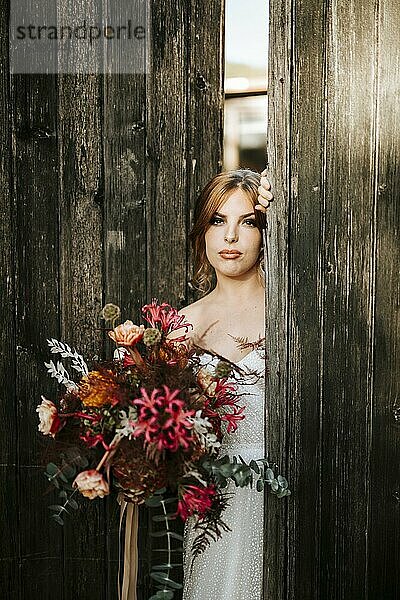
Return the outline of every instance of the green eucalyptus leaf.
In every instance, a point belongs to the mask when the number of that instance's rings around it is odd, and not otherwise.
[[[260,469],[256,461],[252,460],[251,460],[249,464],[250,468],[255,472],[258,474],[260,473]]]
[[[157,507],[161,506],[161,501],[160,497],[156,496],[152,495],[154,496],[151,496],[145,500],[145,504],[150,507]]]
[[[183,536],[174,532],[165,530],[164,531],[158,532],[152,532],[151,531],[150,536],[154,537],[158,537],[169,536],[174,539],[176,539],[182,541],[184,540]]]
[[[171,587],[175,589],[180,589],[182,588],[182,584],[174,581],[175,580],[170,579],[166,573],[160,572],[153,572],[149,574],[151,578],[160,583],[166,584]]]
[[[233,466],[230,464],[224,464],[220,466],[219,473],[221,474],[225,477],[230,477],[232,473],[233,469]]]
[[[279,490],[279,485],[276,479],[273,479],[271,482],[271,488],[274,492]]]
[[[72,465],[68,464],[66,464],[63,468],[63,473],[67,479],[72,479],[74,476],[75,478],[76,471],[76,467]]]
[[[156,594],[150,597],[149,600],[172,600],[174,596],[174,592],[171,590],[158,590]]]
[[[264,483],[262,479],[258,479],[256,484],[256,488],[258,492],[259,492],[263,491],[264,487]]]
[[[154,515],[152,516],[152,520],[155,522],[162,522],[166,520],[175,520],[176,518],[176,513],[165,513],[167,514],[159,515]]]
[[[166,487],[162,487],[164,488],[161,488],[155,491],[154,494],[159,495],[161,495],[165,493],[166,489]]]
[[[50,475],[54,475],[59,472],[59,467],[54,463],[50,462],[52,463],[48,463],[46,467],[46,472]]]
[[[67,497],[67,492],[65,490],[61,490],[59,493],[59,497],[66,499]]]
[[[167,548],[159,549],[154,548],[154,549],[151,550],[152,554],[154,552],[173,553],[173,552],[182,554],[183,550],[183,547],[175,547],[177,548],[172,548],[168,550]]]
[[[272,482],[270,481],[274,480],[274,473],[271,468],[267,468],[265,474],[265,478],[267,482]]]
[[[165,563],[157,565],[153,565],[152,568],[152,570],[156,570],[169,569],[180,566],[182,566],[183,563],[181,562],[179,563]]]
[[[73,499],[69,499],[68,501],[68,505],[75,510],[78,510],[79,508],[79,506],[77,502]]]
[[[50,510],[60,511],[65,510],[63,506],[61,505],[49,505],[48,508]]]
[[[51,516],[53,517],[53,518],[58,524],[63,525],[64,525],[64,522],[62,518],[58,515],[55,514]]]
[[[172,498],[167,498],[160,500],[161,504],[169,504],[176,503],[178,501],[177,497],[170,497]]]

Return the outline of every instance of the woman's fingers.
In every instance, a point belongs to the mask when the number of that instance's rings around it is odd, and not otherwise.
[[[255,208],[264,212],[269,208],[271,202],[273,201],[274,197],[271,191],[270,192],[271,184],[266,176],[267,172],[267,168],[261,172],[260,186],[258,188],[258,200],[259,204],[255,205]]]

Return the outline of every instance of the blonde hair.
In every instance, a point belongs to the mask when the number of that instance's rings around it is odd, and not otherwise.
[[[258,189],[261,177],[259,173],[246,169],[238,169],[220,173],[213,177],[205,186],[198,197],[194,212],[194,222],[189,235],[194,257],[194,275],[190,282],[191,287],[206,295],[210,290],[214,271],[206,255],[205,234],[210,226],[210,220],[214,214],[227,199],[231,193],[238,189],[242,189],[254,207],[258,202]],[[262,234],[266,222],[265,213],[255,209],[255,219],[256,225]],[[257,262],[259,275],[264,285],[263,256],[263,248],[262,246]]]

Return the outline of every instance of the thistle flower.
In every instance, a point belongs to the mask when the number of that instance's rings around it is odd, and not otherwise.
[[[144,333],[143,337],[143,341],[146,346],[152,346],[160,342],[161,338],[161,334],[159,330],[155,328],[147,328]]]
[[[95,469],[84,471],[78,474],[72,484],[73,487],[78,489],[82,495],[91,499],[98,497],[103,497],[109,494],[109,485],[100,472]]]
[[[164,393],[160,388],[153,389],[150,396],[144,387],[139,388],[143,397],[134,400],[133,403],[139,408],[137,423],[134,433],[134,438],[144,434],[145,439],[145,443],[155,445],[158,451],[160,452],[166,449],[176,452],[179,447],[188,448],[192,437],[192,432],[193,424],[187,419],[196,412],[193,410],[185,411],[185,402],[177,396],[181,392],[178,388],[172,391],[163,383]]]
[[[106,321],[114,321],[119,317],[121,313],[120,308],[116,305],[112,303],[109,303],[105,305],[100,313],[100,317],[104,319]]]

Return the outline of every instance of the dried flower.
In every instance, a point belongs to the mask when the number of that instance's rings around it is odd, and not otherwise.
[[[228,362],[222,360],[217,363],[217,364],[215,368],[215,376],[218,378],[224,378],[228,376],[231,373],[232,369]]]
[[[143,340],[143,341],[146,346],[152,346],[160,342],[161,338],[161,334],[159,330],[155,328],[147,328],[144,333]]]
[[[82,402],[85,406],[100,407],[108,403],[109,404],[113,405],[119,402],[122,393],[121,387],[116,381],[112,371],[105,369],[101,371],[90,371],[87,376],[82,377],[79,383],[79,396]]]
[[[109,486],[107,482],[103,477],[100,472],[95,469],[92,469],[79,473],[73,482],[72,486],[78,489],[82,495],[91,499],[98,497],[103,497],[109,494]]]
[[[124,346],[130,347],[133,346],[142,339],[145,329],[144,325],[137,326],[130,320],[126,320],[124,323],[118,326],[112,331],[108,332],[109,337],[118,344]]]
[[[118,318],[119,318],[121,313],[120,308],[116,305],[112,303],[109,303],[105,305],[100,313],[100,317],[104,319],[106,321],[114,321]]]
[[[156,445],[158,452],[166,449],[176,452],[180,446],[187,449],[192,438],[192,432],[193,424],[186,418],[195,414],[194,410],[185,411],[185,402],[177,397],[181,390],[177,389],[172,391],[163,383],[164,394],[161,389],[153,389],[150,396],[144,387],[139,388],[143,397],[134,400],[133,403],[139,407],[138,418],[134,434],[134,438],[144,433],[146,443]]]
[[[60,418],[58,412],[57,408],[53,402],[47,399],[42,395],[42,401],[40,405],[38,405],[36,410],[39,414],[39,418],[40,422],[38,426],[39,431],[45,435],[49,435],[54,438],[56,434],[61,428],[63,423]]]
[[[207,487],[201,487],[193,485],[184,485],[184,492],[178,502],[177,513],[182,519],[184,521],[186,521],[188,517],[196,513],[198,514],[200,518],[204,516],[211,507],[216,493],[216,488],[214,484],[212,484]]]
[[[214,396],[217,388],[217,383],[215,379],[208,369],[202,366],[198,371],[197,376],[197,380],[199,384],[206,394],[210,396]]]

